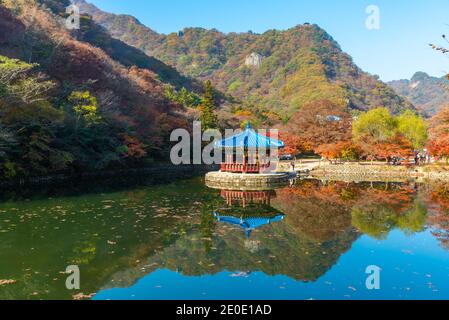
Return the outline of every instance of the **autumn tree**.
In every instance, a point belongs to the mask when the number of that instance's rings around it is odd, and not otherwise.
[[[351,140],[351,124],[352,118],[348,111],[343,107],[327,100],[323,100],[311,103],[306,105],[291,118],[286,127],[290,133],[309,145],[309,151],[315,151],[321,146]]]
[[[128,158],[140,159],[146,156],[147,152],[145,151],[145,147],[137,138],[129,136],[130,135],[124,135],[123,138],[123,145],[117,149],[119,153],[121,153],[123,157]]]
[[[311,146],[307,144],[301,139],[297,136],[291,134],[285,131],[281,131],[279,135],[279,139],[284,142],[285,147],[279,151],[281,154],[290,155],[296,155],[302,152],[304,152],[311,149]]]
[[[387,160],[393,157],[400,157],[406,158],[412,155],[416,146],[422,145],[425,141],[425,127],[421,120],[409,113],[405,113],[398,117],[393,117],[387,108],[378,108],[369,111],[359,116],[353,123],[353,140],[360,149],[363,156],[369,160],[382,159]],[[421,131],[413,132],[411,125],[421,125]]]
[[[428,148],[431,154],[439,158],[449,159],[449,106],[446,106],[436,115],[432,118],[430,122],[429,135],[429,141]]]
[[[433,117],[430,122],[429,135],[429,141],[428,148],[431,154],[436,157],[446,159],[446,162],[449,162],[449,105],[442,108],[440,112]],[[429,44],[433,49],[440,52],[444,54],[449,54],[449,50],[445,47],[433,44]],[[446,35],[443,35],[442,38],[447,42],[449,42]],[[449,74],[447,74],[445,78],[449,79]]]
[[[331,161],[340,159],[349,161],[358,159],[359,155],[359,151],[356,145],[351,142],[353,141],[339,141],[334,143],[328,144],[324,144],[316,148],[315,152],[324,158]]]
[[[10,178],[16,176],[19,172],[44,174],[52,171],[64,169],[73,161],[72,155],[56,145],[57,127],[62,124],[63,112],[53,107],[50,101],[49,93],[56,85],[43,74],[34,70],[40,66],[36,64],[31,64],[15,59],[0,56],[0,113],[1,117],[0,134],[0,169],[3,176]]]

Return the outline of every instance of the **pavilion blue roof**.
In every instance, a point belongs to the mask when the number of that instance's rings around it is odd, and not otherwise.
[[[239,218],[231,216],[221,216],[219,213],[215,212],[214,215],[216,219],[220,222],[226,223],[239,226],[244,229],[248,238],[250,235],[252,230],[256,229],[265,225],[269,225],[269,224],[282,221],[286,215],[280,214],[275,216],[271,218],[261,217],[256,217],[258,216],[247,218]]]
[[[245,131],[217,142],[214,145],[216,149],[227,148],[231,148],[236,149],[245,148],[250,149],[263,148],[267,149],[274,148],[284,148],[285,146],[283,142],[279,140],[273,139],[263,135],[258,134],[255,130],[252,129],[250,124],[248,123],[246,127]]]

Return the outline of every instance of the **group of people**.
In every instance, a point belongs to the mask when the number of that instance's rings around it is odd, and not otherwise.
[[[417,152],[419,151],[414,152],[414,165],[418,165],[416,166],[422,165],[429,164],[432,162],[432,158],[430,154],[429,154],[427,150],[422,151],[424,152]],[[409,163],[409,159],[405,159],[397,157],[393,157],[391,158],[390,159],[390,163],[393,165],[401,165],[405,163],[403,162]]]
[[[422,165],[431,163],[432,159],[431,155],[429,154],[428,150],[425,149],[423,152],[415,152],[415,158],[414,156],[415,165]]]

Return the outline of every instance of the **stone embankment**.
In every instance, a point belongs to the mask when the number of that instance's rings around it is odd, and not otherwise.
[[[440,180],[449,181],[449,168],[440,166],[405,167],[405,166],[378,165],[360,164],[343,164],[341,165],[324,165],[317,167],[311,171],[310,176],[314,178],[325,179],[348,180],[355,181],[395,180],[399,181],[403,180],[416,179],[424,181],[429,180]]]
[[[263,174],[244,174],[220,172],[209,172],[206,176],[206,185],[209,187],[218,189],[247,190],[265,190],[288,185],[291,174],[287,173]]]

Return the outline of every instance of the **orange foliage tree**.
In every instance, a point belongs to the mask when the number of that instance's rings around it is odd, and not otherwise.
[[[315,152],[324,158],[330,160],[342,159],[349,160],[355,159],[358,157],[359,151],[357,147],[350,141],[339,141],[334,143],[321,145],[315,149]]]
[[[142,158],[146,156],[145,146],[136,138],[128,135],[124,135],[123,139],[124,141],[125,150],[124,155],[126,157],[138,159]]]
[[[391,157],[407,158],[413,155],[413,147],[410,141],[399,134],[385,141],[375,141],[369,137],[365,137],[365,138],[358,141],[358,145],[361,151],[362,156],[366,157],[369,160],[384,160],[388,161]]]
[[[429,141],[428,148],[430,153],[435,157],[449,159],[449,106],[447,106],[431,119],[429,131]]]
[[[286,147],[281,150],[280,149],[280,154],[283,154],[296,155],[302,152],[308,151],[312,148],[310,144],[299,137],[295,135],[289,133],[285,131],[279,133],[279,139],[284,142],[285,146]]]
[[[314,151],[323,145],[339,144],[351,140],[352,118],[346,108],[327,100],[321,100],[306,105],[292,117],[287,126],[289,132],[303,141],[307,141],[310,147],[310,151]],[[319,149],[327,149],[324,146]]]

